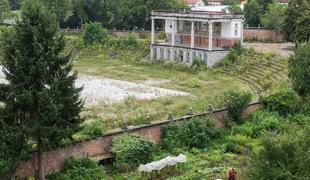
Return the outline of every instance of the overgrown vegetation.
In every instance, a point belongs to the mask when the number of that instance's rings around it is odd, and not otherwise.
[[[288,91],[282,91],[274,93],[262,98],[261,101],[264,108],[270,111],[278,112],[280,116],[286,116],[293,113],[297,112],[300,107],[300,101],[301,103],[299,96],[295,92],[291,90],[286,90]]]
[[[74,157],[68,157],[65,161],[64,168],[62,172],[53,174],[48,176],[47,175],[47,180],[73,180],[77,179],[90,180],[100,180],[107,179],[108,177],[104,170],[102,166],[98,165],[98,163],[89,159],[90,158],[83,158],[78,160],[73,158]]]
[[[130,135],[124,135],[116,137],[112,140],[112,152],[115,156],[117,164],[121,167],[126,166],[135,166],[146,163],[151,162],[154,158],[155,153],[159,150],[157,146],[152,142],[142,137],[137,135],[133,135],[129,134]]]
[[[309,96],[310,94],[310,75],[309,71],[310,63],[309,58],[310,60],[310,42],[306,42],[308,43],[298,45],[294,52],[294,54],[290,57],[289,64],[289,76],[292,82],[292,86],[295,91],[299,94],[303,96]]]
[[[222,133],[221,130],[217,129],[209,117],[205,119],[193,119],[186,122],[173,123],[163,128],[163,147],[171,152],[172,152],[176,149],[181,149],[190,150],[193,148],[198,148],[202,149],[206,147],[211,140],[221,137]]]
[[[251,101],[252,97],[251,93],[247,92],[241,93],[234,91],[228,91],[224,96],[224,106],[228,108],[228,116],[230,120],[237,123],[241,123],[243,120],[242,114],[248,105]]]

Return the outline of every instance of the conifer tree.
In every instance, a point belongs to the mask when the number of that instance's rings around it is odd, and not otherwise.
[[[41,0],[26,0],[22,8],[22,18],[12,32],[5,32],[3,40],[3,62],[4,70],[8,84],[0,84],[0,101],[3,105],[0,108],[0,132],[4,132],[8,129],[12,129],[15,133],[7,135],[7,139],[20,139],[15,145],[19,152],[24,152],[29,142],[35,142],[36,144],[38,163],[38,179],[44,179],[44,169],[42,159],[44,151],[51,148],[59,146],[61,141],[70,139],[74,133],[79,130],[79,126],[83,119],[79,116],[83,103],[80,98],[81,88],[75,88],[75,81],[77,77],[77,73],[71,73],[72,68],[70,55],[63,55],[65,44],[64,36],[60,32],[58,23],[55,15],[51,13],[42,4]],[[7,143],[9,146],[12,142]]]

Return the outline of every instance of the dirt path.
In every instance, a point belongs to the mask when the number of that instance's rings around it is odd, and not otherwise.
[[[288,56],[292,54],[293,52],[294,44],[290,43],[244,43],[244,46],[247,47],[252,47],[258,50],[259,51],[267,51],[278,54],[284,56]]]

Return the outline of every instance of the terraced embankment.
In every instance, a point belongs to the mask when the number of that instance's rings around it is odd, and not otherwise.
[[[224,75],[232,77],[241,82],[248,85],[251,89],[259,95],[263,94],[277,85],[282,82],[288,82],[287,59],[270,53],[262,53],[256,52],[252,50],[246,50],[242,55],[238,57],[237,61],[228,65],[220,65],[219,71],[223,73]]]

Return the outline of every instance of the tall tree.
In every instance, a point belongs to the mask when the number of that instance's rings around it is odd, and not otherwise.
[[[292,82],[292,86],[295,91],[301,95],[306,96],[310,95],[310,68],[310,42],[306,44],[304,44],[298,45],[296,49],[295,50],[294,55],[291,56],[289,62],[289,76]]]
[[[1,84],[0,89],[2,90],[0,102],[4,104],[1,108],[0,118],[2,124],[1,128],[14,129],[18,129],[21,140],[17,142],[22,146],[28,145],[30,141],[36,143],[38,163],[38,177],[40,180],[44,179],[44,168],[42,162],[43,152],[48,149],[59,146],[62,140],[68,139],[72,139],[72,134],[79,130],[79,125],[83,120],[79,114],[83,105],[80,96],[81,88],[75,88],[76,73],[71,73],[72,66],[70,56],[61,55],[64,49],[65,43],[63,35],[60,33],[58,23],[55,16],[42,4],[40,0],[26,0],[23,5],[22,10],[22,19],[14,28],[13,32],[7,32],[2,41],[4,51],[3,60],[4,72],[9,84]],[[9,133],[8,138],[15,136]]]
[[[274,29],[279,31],[283,29],[282,28],[284,21],[284,16],[286,9],[287,6],[282,4],[276,3],[278,2],[274,2],[270,4],[269,3],[266,13],[262,15],[260,20],[263,26],[265,27]]]
[[[309,18],[310,10],[310,2],[307,0],[290,0],[288,6],[288,8],[285,14],[284,26],[282,31],[284,36],[287,41],[294,41],[305,42],[309,40],[310,36],[310,16]]]
[[[244,7],[244,12],[246,20],[247,25],[251,26],[252,27],[257,27],[260,23],[260,17],[263,13],[264,11],[262,5],[261,5],[255,0],[248,0]]]
[[[70,14],[71,8],[71,1],[67,0],[42,0],[44,3],[48,8],[51,12],[55,14],[57,19],[59,22],[63,20]]]
[[[4,20],[6,16],[9,12],[9,4],[7,0],[0,0],[0,24],[1,24],[3,20]]]

